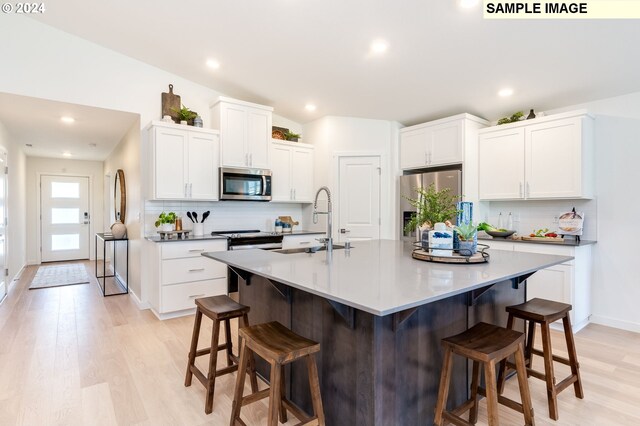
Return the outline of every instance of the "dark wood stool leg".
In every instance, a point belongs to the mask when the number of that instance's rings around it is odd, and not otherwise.
[[[525,420],[525,426],[534,426],[534,419],[530,393],[528,385],[526,366],[524,355],[523,345],[519,344],[515,355],[517,378],[518,376],[519,387],[523,412]]]
[[[280,378],[280,397],[279,418],[281,423],[287,423],[287,416],[286,409],[284,406],[283,402],[286,398],[286,390],[285,373],[285,369],[283,364],[280,368],[281,369]]]
[[[258,392],[258,387],[256,371],[255,366],[255,360],[252,353],[248,360],[248,364],[250,377],[250,381],[252,393]],[[242,318],[242,327],[249,327],[248,315],[244,314]],[[239,342],[241,339],[239,336]]]
[[[196,354],[200,330],[202,319],[202,312],[197,308],[194,324],[190,349],[186,374],[185,379],[185,387],[191,386],[193,373],[192,372],[191,367],[195,365]]]
[[[282,401],[280,395],[281,376],[282,370],[280,365],[275,362],[271,362],[270,385],[268,417],[268,421],[267,422],[268,426],[278,426],[278,418]]]
[[[316,362],[312,355],[307,355],[307,363],[310,389],[311,393],[312,403],[314,411],[314,415],[318,418],[318,422],[319,426],[325,426],[325,421],[322,402],[319,382]]]
[[[439,426],[443,426],[443,415],[446,408],[450,383],[452,364],[452,351],[446,347],[444,357],[438,396],[435,411],[434,425]]]
[[[478,416],[478,387],[480,384],[480,363],[477,361],[473,361],[473,369],[471,387],[471,395],[470,399],[474,401],[469,413],[469,422],[472,424],[476,424]]]
[[[229,318],[224,320],[225,326],[225,338],[226,350],[227,366],[232,366],[233,364],[232,353],[232,346],[231,331],[230,322]]]
[[[235,426],[236,422],[236,419],[240,420],[240,415],[242,403],[245,378],[248,362],[248,358],[252,357],[251,351],[246,347],[245,342],[241,339],[239,343],[240,349],[240,356],[235,387],[234,396],[231,415],[230,426]]]
[[[211,348],[209,362],[209,367],[207,375],[207,387],[205,409],[205,414],[210,414],[212,411],[215,386],[217,363],[220,325],[220,321],[214,319],[213,324],[213,330],[211,342]]]
[[[572,375],[576,376],[576,382],[574,382],[574,390],[576,397],[583,399],[584,397],[581,379],[579,369],[579,364],[577,358],[577,354],[569,314],[567,314],[563,319],[563,323],[566,342]]]
[[[484,363],[485,383],[486,387],[487,411],[488,422],[489,426],[499,426],[498,403],[498,398],[496,378],[496,367],[493,361]]]
[[[532,368],[533,353],[533,349],[535,341],[535,337],[536,323],[533,321],[529,321],[528,327],[528,331],[526,339],[525,358],[525,363],[528,368]]]
[[[543,349],[544,364],[545,370],[547,394],[549,409],[549,416],[554,420],[558,420],[557,393],[555,383],[555,379],[553,361],[549,323],[543,322],[541,325],[541,330]]]
[[[506,377],[506,365],[508,357],[500,362],[497,383],[497,387],[499,394],[502,394],[504,390],[504,386]],[[513,329],[514,318],[512,314],[509,314],[506,329]]]

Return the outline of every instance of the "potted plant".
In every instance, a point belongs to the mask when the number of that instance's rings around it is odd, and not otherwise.
[[[284,136],[287,141],[291,141],[298,142],[298,139],[301,138],[301,135],[287,130],[284,134]]]
[[[159,216],[154,225],[162,231],[172,231],[177,215],[173,212],[168,213],[162,212]]]
[[[476,253],[477,249],[477,227],[471,223],[467,223],[454,227],[457,233],[459,244],[459,253],[464,256],[470,256]]]
[[[198,115],[196,112],[192,111],[186,107],[187,106],[182,105],[182,108],[178,110],[179,109],[172,109],[177,115],[177,117],[180,122],[180,124],[184,124],[193,125],[193,121]]]
[[[416,188],[417,198],[405,197],[413,207],[417,208],[417,212],[412,214],[410,220],[405,227],[405,232],[410,232],[418,228],[422,231],[426,229],[432,229],[436,223],[449,221],[456,216],[459,211],[456,207],[456,202],[460,197],[456,195],[452,195],[449,188],[445,188],[439,191],[435,189],[435,185],[431,184],[428,188]],[[421,238],[420,233],[418,239]]]

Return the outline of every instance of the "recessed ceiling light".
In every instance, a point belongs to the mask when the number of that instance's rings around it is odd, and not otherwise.
[[[370,52],[377,55],[382,54],[386,52],[389,46],[388,42],[384,40],[380,39],[379,39],[372,41],[370,48]]]
[[[62,155],[65,157],[70,157],[73,155],[70,152],[66,151],[65,153],[64,151]]]
[[[206,62],[206,64],[209,68],[216,69],[220,68],[220,64],[217,60],[213,59],[208,59]]]
[[[468,9],[468,8],[472,8],[479,4],[479,0],[459,0],[459,3],[460,7]]]
[[[317,109],[316,105],[310,104],[306,104],[305,106],[305,110],[312,112],[316,110]]]
[[[70,124],[75,122],[75,119],[73,117],[67,116],[62,116],[61,119],[62,122]]]
[[[498,93],[499,96],[502,97],[507,97],[512,95],[513,94],[513,90],[510,88],[502,88]]]

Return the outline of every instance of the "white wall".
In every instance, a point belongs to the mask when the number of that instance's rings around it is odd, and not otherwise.
[[[8,206],[7,218],[8,222],[7,231],[7,242],[8,250],[6,262],[10,273],[5,283],[9,284],[12,280],[17,279],[17,275],[27,263],[26,256],[26,223],[25,213],[27,209],[26,198],[26,156],[19,146],[14,142],[4,126],[0,121],[0,145],[7,153],[7,161],[9,166],[7,202]]]
[[[94,258],[95,243],[94,234],[103,230],[103,162],[62,159],[55,159],[35,157],[27,157],[26,166],[26,213],[27,233],[27,264],[38,264],[40,260],[39,209],[38,201],[40,178],[40,174],[54,174],[80,176],[89,176],[91,184],[90,191],[90,216],[91,220],[89,234],[90,238],[90,259]]]
[[[397,187],[399,168],[397,150],[400,125],[396,122],[359,118],[327,116],[303,126],[304,143],[314,144],[315,150],[315,164],[314,187],[328,186],[334,196],[335,211],[339,209],[337,193],[338,182],[335,173],[337,166],[336,153],[355,152],[381,155],[381,215],[382,225],[380,231],[380,238],[387,239],[396,238],[397,234],[394,224],[396,223]],[[322,230],[326,229],[326,219],[323,215],[316,226],[310,225],[313,229]],[[312,205],[304,208],[305,223],[311,223]],[[337,237],[337,230],[339,222],[337,216],[334,220],[334,237]]]
[[[139,299],[141,292],[141,255],[140,251],[142,246],[141,240],[142,236],[140,219],[142,212],[143,199],[141,191],[142,180],[141,173],[140,138],[140,122],[136,121],[104,162],[101,184],[104,189],[104,177],[109,175],[109,191],[103,195],[103,203],[108,206],[109,217],[105,219],[105,223],[112,224],[115,220],[112,208],[113,203],[115,176],[118,169],[123,169],[125,178],[126,202],[125,223],[129,240],[128,279],[129,288]],[[125,281],[126,276],[123,262],[118,262],[118,275]],[[123,258],[125,247],[119,242],[118,260]]]

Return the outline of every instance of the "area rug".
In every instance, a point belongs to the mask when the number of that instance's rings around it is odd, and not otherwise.
[[[74,263],[76,264],[66,264],[42,266],[38,268],[38,270],[29,288],[30,289],[35,289],[69,285],[89,283],[90,279],[84,264]]]

